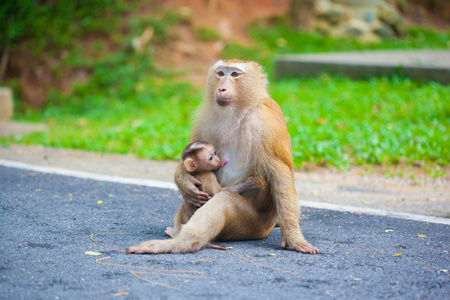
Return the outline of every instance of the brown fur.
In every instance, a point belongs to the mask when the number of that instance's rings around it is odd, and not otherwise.
[[[181,253],[198,251],[214,239],[229,240],[244,240],[265,238],[272,231],[278,216],[281,230],[281,247],[305,253],[317,254],[318,250],[303,238],[298,221],[298,201],[293,179],[293,165],[290,139],[281,110],[277,103],[271,99],[266,88],[267,82],[259,63],[234,60],[217,62],[208,71],[204,101],[198,111],[191,138],[193,141],[201,139],[207,140],[215,146],[219,155],[228,160],[228,164],[216,173],[221,186],[231,186],[251,176],[259,179],[259,191],[245,191],[242,195],[232,192],[220,192],[203,205],[181,229],[177,237],[171,240],[156,240],[144,242],[126,249],[128,253]],[[216,100],[219,86],[223,88],[224,79],[218,78],[216,71],[219,67],[231,67],[235,65],[244,69],[246,73],[235,80],[231,80],[225,87],[233,90],[233,98],[228,106],[217,105]],[[175,180],[181,192],[187,201],[196,202],[197,196],[192,191],[192,176],[179,165],[175,175]]]

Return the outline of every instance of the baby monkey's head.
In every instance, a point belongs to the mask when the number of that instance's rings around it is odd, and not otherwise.
[[[226,160],[221,161],[217,154],[214,146],[208,142],[203,140],[200,140],[195,142],[188,144],[185,148],[182,153],[182,157],[183,163],[186,168],[189,172],[196,172],[213,171],[226,164]]]

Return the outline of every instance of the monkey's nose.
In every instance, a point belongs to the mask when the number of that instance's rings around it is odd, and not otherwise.
[[[225,89],[221,89],[219,88],[220,93],[221,92],[225,92],[227,90]]]

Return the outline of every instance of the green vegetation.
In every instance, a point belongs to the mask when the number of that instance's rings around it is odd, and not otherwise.
[[[109,13],[88,15],[92,23],[83,20],[85,16],[81,14],[76,22],[90,24],[83,29],[91,32],[108,31],[115,46],[113,52],[100,40],[92,46],[88,57],[77,43],[79,34],[63,37],[56,35],[52,38],[55,45],[74,45],[64,64],[71,67],[84,67],[90,71],[89,82],[75,85],[70,96],[53,89],[43,110],[37,111],[18,103],[16,118],[23,121],[46,122],[50,128],[45,132],[0,139],[1,143],[23,143],[106,152],[129,153],[152,159],[177,159],[188,140],[192,114],[202,97],[202,89],[175,79],[177,73],[158,69],[151,54],[137,54],[130,49],[131,36],[140,35],[148,25],[155,30],[152,47],[163,47],[170,37],[168,29],[184,20],[177,13],[168,12],[157,18],[129,18],[123,26],[127,30],[114,30],[115,23],[103,24]],[[300,167],[304,161],[343,168],[353,164],[412,164],[418,160],[432,165],[449,163],[450,87],[431,82],[424,83],[397,76],[358,81],[325,74],[316,79],[287,79],[271,81],[270,88],[271,96],[279,102],[287,120],[288,129],[291,134],[295,166]],[[412,27],[408,39],[390,40],[377,44],[363,44],[353,40],[333,39],[314,33],[304,33],[291,30],[280,19],[264,26],[255,23],[249,31],[255,43],[252,48],[230,43],[223,51],[224,58],[236,57],[260,61],[271,76],[273,56],[279,53],[342,51],[369,49],[420,48],[448,48],[449,32],[436,32]],[[214,31],[195,29],[201,41],[219,38]],[[119,1],[96,0],[109,5],[107,11],[116,11]],[[25,41],[40,41],[43,47],[47,45],[39,32]],[[432,174],[443,174],[439,166],[429,169]],[[17,87],[17,80],[11,80],[8,85]],[[54,22],[64,22],[56,13]]]
[[[122,153],[133,153],[143,157],[155,159],[177,159],[181,151],[187,143],[192,112],[199,103],[201,98],[199,90],[194,88],[188,83],[177,83],[167,79],[159,79],[155,77],[146,77],[134,82],[130,79],[129,86],[122,85],[117,88],[111,85],[98,90],[93,89],[85,86],[79,86],[69,98],[55,91],[52,95],[46,109],[41,113],[29,111],[21,117],[22,120],[43,121],[50,125],[50,130],[46,132],[35,133],[21,137],[11,138],[7,140],[13,142],[45,145],[54,147],[73,148],[94,151]],[[55,102],[61,103],[62,98],[67,101],[65,105],[58,107]]]
[[[212,41],[216,40],[221,39],[221,35],[217,32],[208,28],[200,27],[196,29],[199,40],[204,41]]]
[[[376,78],[369,81],[354,81],[345,78],[323,75],[319,79],[285,80],[272,83],[271,90],[272,97],[277,100],[282,108],[287,120],[288,129],[291,134],[295,166],[299,166],[305,161],[336,166],[343,169],[351,164],[395,164],[402,163],[411,164],[415,161],[423,161],[430,163],[448,164],[450,157],[450,141],[448,135],[450,112],[450,88],[434,83],[424,84],[400,77],[384,78]]]
[[[0,31],[2,34],[0,37],[0,50],[7,46],[11,47],[15,43],[25,40],[33,45],[33,50],[36,55],[47,49],[60,49],[75,45],[78,39],[86,32],[107,32],[118,27],[120,19],[116,15],[129,9],[130,5],[125,2],[114,0],[70,0],[58,1],[12,0],[3,0],[0,5]],[[39,4],[36,2],[50,2],[45,4]]]

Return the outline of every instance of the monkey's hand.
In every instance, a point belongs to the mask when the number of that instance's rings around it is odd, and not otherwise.
[[[298,239],[297,241],[286,241],[288,240],[282,233],[281,243],[281,247],[282,249],[286,249],[295,250],[295,251],[304,253],[309,254],[318,254],[319,250],[311,244],[304,239],[303,237]]]
[[[250,177],[245,180],[245,181],[241,183],[243,186],[244,190],[251,190],[260,189],[260,187],[258,183],[259,182],[257,178],[251,177]]]
[[[196,207],[200,207],[204,204],[211,198],[208,194],[204,192],[199,190],[196,186],[200,186],[201,182],[189,173],[184,166],[182,161],[180,161],[175,174],[174,178],[177,185],[184,199],[189,203]]]
[[[256,179],[252,177],[249,177],[243,182],[237,184],[230,187],[220,189],[222,190],[220,191],[230,191],[238,193],[241,193],[248,190],[253,190],[258,189],[260,188]]]
[[[202,191],[198,188],[201,184],[201,183],[198,179],[191,175],[190,176],[189,180],[190,180],[192,184],[185,195],[183,195],[185,200],[189,203],[193,205],[198,208],[205,204],[211,197],[206,193]]]

